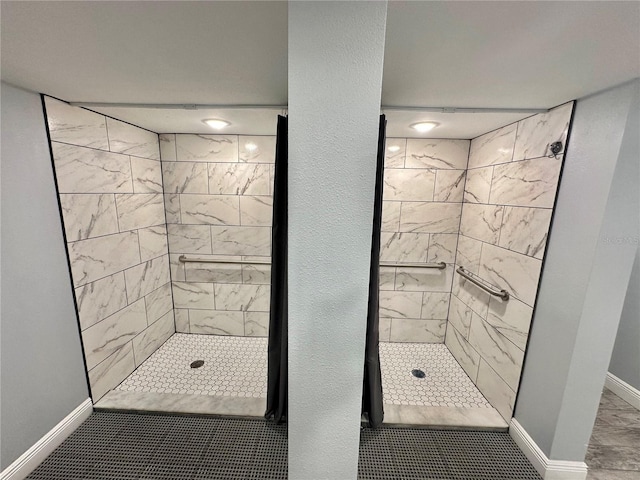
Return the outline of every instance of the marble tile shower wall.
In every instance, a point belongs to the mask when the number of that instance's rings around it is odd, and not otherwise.
[[[205,263],[180,263],[180,255],[217,260],[249,260],[270,261],[271,248],[272,196],[276,138],[272,136],[161,134],[160,139],[171,272],[177,332],[188,333],[246,336],[267,336],[270,299],[270,267],[266,265],[249,265]]]
[[[383,209],[380,262],[445,262],[447,266],[445,270],[401,267],[380,267],[380,341],[443,343],[445,339],[457,242],[461,215],[465,180],[470,144],[469,140],[408,139],[388,138],[386,151],[383,198]]]
[[[153,133],[81,108],[47,97],[45,103],[56,175],[86,362],[93,400],[96,401],[130,374],[175,332],[163,196],[163,188],[158,136]]]
[[[556,107],[548,113],[536,115],[473,139],[471,144],[457,250],[456,263],[493,284],[509,291],[512,297],[506,302],[485,292],[455,273],[453,279],[452,292],[445,343],[479,389],[506,420],[511,418],[519,382],[526,345],[563,158],[549,158],[549,144],[558,141],[566,142],[573,102]]]

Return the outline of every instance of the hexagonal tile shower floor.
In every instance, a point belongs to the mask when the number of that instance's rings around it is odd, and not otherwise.
[[[267,338],[184,334],[175,334],[134,372],[96,404],[96,408],[253,416],[262,416],[265,410],[267,369]],[[385,423],[400,424],[417,424],[456,427],[506,428],[507,424],[481,394],[443,344],[381,343],[380,350],[385,409]],[[424,372],[424,378],[418,378],[411,373],[415,368]],[[204,363],[196,369],[190,366],[200,359]]]

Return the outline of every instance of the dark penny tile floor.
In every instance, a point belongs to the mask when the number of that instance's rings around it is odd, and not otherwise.
[[[609,390],[605,389],[602,396],[598,413],[585,460],[589,468],[588,480],[640,480],[640,411],[621,399]]]

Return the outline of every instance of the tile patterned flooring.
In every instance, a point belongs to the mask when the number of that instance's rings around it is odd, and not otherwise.
[[[175,334],[115,389],[136,392],[207,395],[213,396],[266,398],[267,382],[267,338],[188,334]],[[199,368],[191,368],[190,363],[196,360],[204,360],[204,365]]]
[[[380,343],[380,352],[384,397],[385,404],[442,407],[490,408],[492,407],[471,381],[444,344],[392,343]],[[417,378],[410,374],[413,369],[419,369],[425,372],[426,378]]]
[[[585,461],[590,469],[586,480],[640,480],[640,411],[605,388],[603,393],[587,453]]]
[[[267,370],[267,338],[187,334],[175,334],[132,374],[96,404],[96,408],[109,409],[159,411],[201,414],[206,413],[230,415],[262,416],[265,407]],[[505,429],[508,425],[476,388],[444,344],[390,343],[380,343],[381,364],[385,409],[385,423],[497,429]],[[425,378],[417,378],[410,373],[414,369],[425,371]],[[196,360],[204,360],[204,366],[192,369],[189,364]]]
[[[117,390],[136,392],[187,394],[261,398],[266,396],[267,360],[267,338],[185,334],[175,334],[131,375],[118,386]],[[385,404],[442,407],[492,408],[467,376],[444,344],[392,343],[380,343],[380,352]],[[426,378],[417,378],[410,374],[412,369],[422,369],[426,374]],[[190,363],[195,360],[205,360],[201,368],[190,368]]]

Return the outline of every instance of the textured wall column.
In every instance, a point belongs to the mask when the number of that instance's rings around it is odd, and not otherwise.
[[[288,419],[289,441],[289,479],[356,479],[357,466],[371,239],[376,161],[378,119],[379,115],[387,2],[289,2],[289,406]]]
[[[565,163],[531,335],[515,413],[515,417],[548,457],[555,460],[583,461],[594,421],[612,350],[636,251],[639,231],[638,206],[638,100],[640,81],[635,82],[577,101]]]

